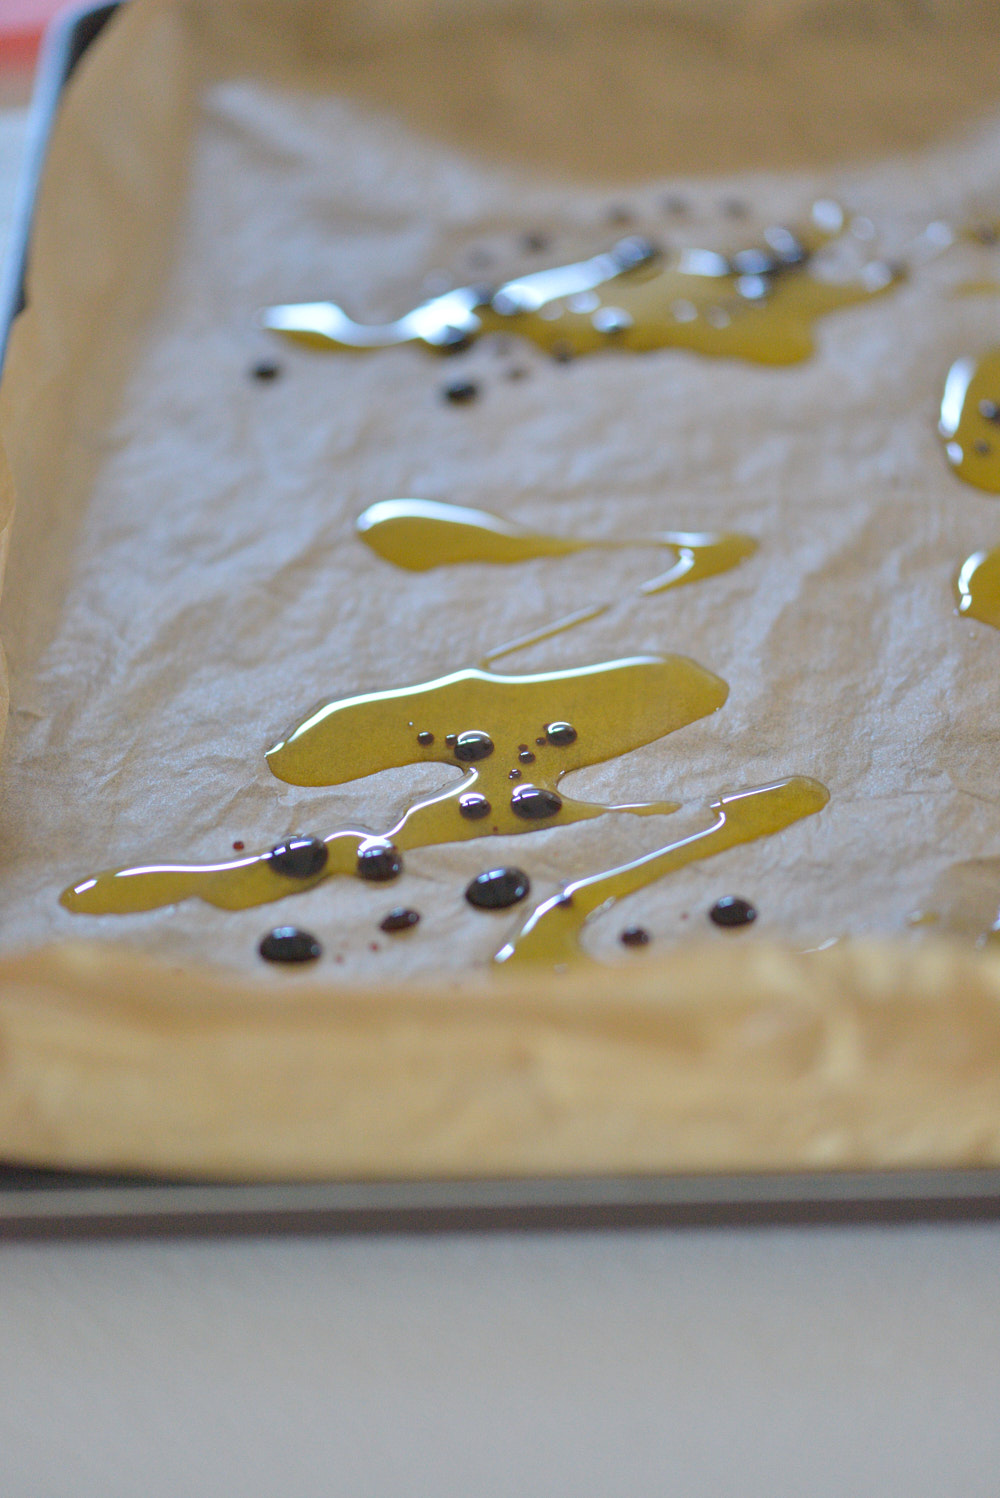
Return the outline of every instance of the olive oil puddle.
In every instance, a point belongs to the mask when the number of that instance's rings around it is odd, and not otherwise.
[[[773,835],[797,821],[819,812],[829,801],[829,792],[820,783],[805,777],[791,777],[779,782],[719,797],[711,806],[716,818],[710,827],[660,848],[629,863],[572,882],[532,911],[515,936],[496,953],[495,961],[565,966],[585,958],[579,939],[588,919],[614,902],[691,863],[761,837]]]
[[[946,457],[956,474],[966,482],[990,493],[1000,494],[1000,348],[988,352],[978,359],[962,358],[953,363],[947,377],[940,411],[939,432],[945,444]]]
[[[223,909],[242,909],[308,889],[334,874],[359,874],[359,860],[388,841],[402,851],[490,835],[519,833],[596,817],[613,810],[637,814],[668,814],[678,809],[679,802],[665,801],[613,807],[561,797],[556,785],[569,771],[615,758],[719,710],[728,696],[727,684],[692,661],[680,656],[640,656],[572,670],[516,677],[471,668],[421,685],[329,702],[267,753],[268,766],[281,781],[302,786],[339,785],[391,768],[427,762],[465,769],[464,777],[413,805],[380,837],[363,828],[340,828],[323,839],[327,856],[323,868],[302,878],[290,877],[273,849],[212,865],[153,864],[103,871],[67,889],[60,899],[73,912],[94,914],[143,912],[194,896]]]
[[[809,269],[817,251],[843,231],[843,215],[836,203],[816,203],[811,224],[796,231],[777,226],[766,231],[763,244],[726,255],[713,250],[687,249],[671,255],[660,254],[648,241],[633,237],[590,259],[520,276],[497,287],[469,286],[435,297],[388,325],[358,324],[333,302],[271,306],[259,315],[263,327],[315,348],[331,350],[383,348],[413,342],[445,352],[463,346],[482,335],[502,331],[526,337],[544,351],[566,358],[614,347],[639,352],[672,347],[778,366],[802,361],[814,351],[812,324],[823,315],[882,295],[899,281],[900,273],[879,260],[870,262],[856,281],[836,282],[819,279]]]

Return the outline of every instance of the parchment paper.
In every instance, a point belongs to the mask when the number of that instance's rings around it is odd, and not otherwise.
[[[832,800],[820,816],[674,875],[593,924],[590,949],[613,958],[621,925],[643,921],[658,942],[712,936],[704,914],[720,893],[745,893],[762,912],[755,932],[808,945],[849,935],[900,935],[948,864],[998,852],[996,631],[956,619],[950,580],[966,554],[997,539],[996,503],[948,473],[934,431],[949,362],[995,339],[995,302],[951,296],[957,281],[996,272],[998,254],[967,243],[919,267],[894,295],[823,321],[813,361],[777,371],[676,352],[595,357],[566,366],[484,342],[446,365],[416,348],[329,358],[271,343],[253,321],[264,303],[332,297],[372,321],[407,310],[436,278],[491,279],[608,247],[624,206],[637,229],[676,242],[732,249],[831,195],[877,226],[876,253],[905,258],[928,221],[972,222],[1000,207],[995,7],[940,6],[903,30],[897,6],[601,9],[472,7],[195,4],[134,0],[85,59],[64,106],[40,203],[27,312],[16,328],[4,382],[3,429],[19,504],[1,621],[13,681],[2,812],[4,948],[91,937],[185,963],[211,961],[257,972],[256,940],[272,925],[293,920],[322,937],[325,975],[368,979],[485,966],[514,921],[470,912],[461,891],[478,870],[512,860],[530,871],[536,896],[703,825],[711,795],[797,773],[823,780]],[[687,809],[671,819],[625,817],[413,853],[391,889],[335,880],[271,906],[229,915],[195,902],[143,916],[79,918],[58,907],[62,886],[114,864],[226,858],[235,839],[263,849],[288,832],[389,824],[411,797],[443,779],[435,766],[319,792],[285,787],[268,774],[262,751],[320,699],[418,682],[470,663],[508,637],[607,597],[612,614],[503,662],[507,671],[554,669],[651,650],[689,654],[732,685],[718,715],[565,784],[569,793],[611,800],[676,797]],[[354,517],[374,500],[407,495],[475,505],[545,529],[610,537],[668,529],[745,529],[761,541],[759,555],[735,572],[642,603],[633,588],[660,567],[640,552],[404,575],[376,559],[353,536]],[[395,943],[378,933],[380,916],[400,902],[423,912],[420,930]],[[465,409],[441,401],[443,381],[462,372],[481,382],[482,399]],[[275,357],[283,375],[268,385],[247,377],[256,360]],[[520,238],[539,231],[552,255],[527,255]],[[665,216],[670,194],[689,211]]]

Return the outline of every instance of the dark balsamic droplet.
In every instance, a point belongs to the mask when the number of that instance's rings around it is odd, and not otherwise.
[[[540,736],[535,739],[536,746],[543,747],[546,743],[546,739],[544,736]]]
[[[449,733],[445,735],[445,742],[447,746],[454,747],[457,741],[457,735],[453,733]]]
[[[530,880],[522,870],[514,867],[490,869],[477,876],[468,886],[465,892],[466,900],[478,909],[503,909],[517,903],[526,897],[530,890]]]
[[[638,947],[647,945],[650,941],[650,934],[645,928],[638,926],[631,926],[621,932],[619,939],[622,944],[628,947]]]
[[[983,439],[977,439],[974,443],[974,449],[978,455],[986,456],[990,454],[992,450],[991,444],[987,441]]]
[[[280,376],[282,369],[280,365],[271,361],[262,361],[254,365],[251,371],[252,378],[260,382],[272,382]]]
[[[554,361],[561,364],[567,364],[573,361],[574,357],[574,352],[571,346],[565,342],[560,340],[554,343],[551,347],[551,356]]]
[[[547,235],[538,231],[534,231],[525,234],[521,241],[521,246],[524,251],[530,253],[540,253],[546,251],[549,247],[550,241]]]
[[[514,768],[509,773],[508,778],[511,780],[520,780],[522,777],[522,771],[518,768]]]
[[[244,841],[240,840],[234,841],[232,846],[235,851],[244,851],[245,847]]]
[[[328,848],[322,840],[312,836],[296,835],[274,846],[267,855],[270,867],[276,872],[294,879],[309,879],[320,873],[326,866],[328,859]]]
[[[397,848],[392,843],[379,839],[374,839],[359,846],[357,861],[357,874],[363,879],[373,882],[387,882],[397,877],[402,870],[402,859]]]
[[[459,810],[461,815],[470,820],[480,820],[490,815],[492,809],[490,803],[485,796],[479,793],[469,793],[459,798]]]
[[[453,404],[469,404],[477,398],[479,393],[479,387],[475,382],[467,380],[454,380],[444,387],[442,393],[444,399]]]
[[[535,755],[527,745],[523,744],[519,746],[518,755],[520,763],[532,763],[537,759]]]
[[[724,896],[718,900],[709,912],[709,917],[716,925],[726,928],[742,927],[756,921],[757,912],[754,906],[744,898],[736,896]]]
[[[542,820],[556,815],[562,809],[562,799],[556,792],[528,784],[518,787],[512,795],[511,808],[515,815],[526,820]]]
[[[427,731],[422,731],[417,734],[417,742],[423,746],[428,746],[434,744],[434,733]]]
[[[971,232],[972,239],[977,243],[984,246],[991,246],[996,244],[1000,238],[1000,232],[992,225],[984,224],[975,227]]]
[[[410,929],[419,923],[420,917],[419,913],[411,908],[397,907],[388,913],[380,923],[380,930],[389,933],[394,933]]]
[[[289,963],[303,963],[317,960],[322,954],[321,945],[311,933],[291,926],[283,926],[274,929],[260,941],[258,949],[261,957],[270,962]]]
[[[487,733],[476,730],[469,730],[458,735],[453,748],[455,758],[463,763],[479,762],[493,755],[495,745]]]
[[[549,743],[561,747],[567,746],[575,742],[578,733],[571,724],[563,722],[554,722],[546,725],[546,737]]]

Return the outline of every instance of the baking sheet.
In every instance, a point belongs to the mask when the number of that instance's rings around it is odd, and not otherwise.
[[[675,794],[679,768],[694,811],[717,790],[793,772],[818,774],[835,793],[824,819],[685,874],[683,891],[659,887],[633,913],[677,935],[687,906],[703,911],[722,879],[751,885],[770,929],[808,943],[846,932],[897,932],[941,866],[991,848],[988,724],[990,631],[956,624],[945,605],[928,628],[927,598],[945,599],[957,535],[980,538],[990,501],[957,488],[940,464],[931,421],[942,370],[979,330],[980,310],[958,308],[946,293],[974,251],[928,265],[889,303],[830,320],[814,365],[786,373],[699,363],[684,355],[592,360],[564,370],[535,361],[524,390],[501,384],[493,351],[470,356],[488,396],[475,411],[450,411],[436,400],[442,372],[414,349],[346,363],[281,352],[286,377],[264,391],[244,379],[262,348],[251,315],[263,301],[328,293],[335,265],[370,317],[410,304],[434,268],[485,246],[501,263],[517,233],[542,222],[560,245],[592,245],[620,194],[590,183],[470,159],[371,107],[332,99],[274,46],[273,78],[249,84],[233,60],[231,16],[259,61],[253,12],[148,6],[129,47],[179,60],[140,161],[134,144],[127,214],[108,200],[96,267],[77,254],[61,313],[92,271],[83,326],[61,341],[61,380],[25,381],[34,415],[11,429],[27,495],[58,496],[64,529],[53,532],[50,507],[29,514],[7,588],[8,644],[21,696],[7,750],[9,879],[16,943],[108,928],[52,909],[52,853],[81,859],[98,823],[115,860],[218,854],[220,826],[261,847],[311,816],[315,831],[356,815],[359,791],[291,793],[269,781],[258,750],[318,695],[409,682],[464,663],[521,628],[526,594],[545,620],[608,589],[607,569],[582,558],[557,579],[532,565],[521,593],[503,573],[401,580],[351,542],[351,521],[366,502],[394,491],[457,499],[552,527],[583,514],[591,531],[733,524],[782,537],[783,565],[754,584],[750,569],[640,608],[624,595],[611,619],[568,639],[557,661],[525,652],[524,669],[664,647],[695,655],[734,683],[725,714],[591,777],[592,794]],[[686,191],[694,236],[733,237],[724,204],[740,191],[764,223],[832,191],[880,223],[885,253],[904,252],[929,217],[977,216],[996,191],[996,128],[980,125],[953,144],[885,167],[693,181],[659,176],[628,192],[630,210],[645,227],[665,187]],[[482,862],[469,846],[426,853],[400,896],[431,910],[424,947],[406,949],[407,972],[486,962],[497,935],[473,932],[454,892]],[[192,907],[114,923],[119,941],[182,962],[211,958],[251,971],[261,913],[228,916]],[[297,900],[296,918],[336,932],[345,976],[382,980],[393,972],[387,950],[371,953],[372,891],[332,882]],[[587,844],[586,829],[531,835],[532,873],[542,893],[616,852],[637,853],[635,824],[609,818]],[[366,820],[378,827],[413,787],[401,780],[365,792]],[[82,381],[71,354],[88,348],[95,326],[102,329],[98,366]],[[57,396],[67,452],[39,439]],[[109,259],[124,223],[131,278]],[[190,163],[187,130],[195,73],[202,75]],[[149,182],[186,188],[151,201]],[[527,858],[523,838],[495,852]],[[664,433],[652,452],[635,431]]]

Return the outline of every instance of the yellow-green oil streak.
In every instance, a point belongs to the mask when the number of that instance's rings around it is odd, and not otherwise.
[[[799,776],[721,797],[710,806],[716,817],[711,827],[669,844],[628,863],[569,883],[559,894],[537,906],[517,932],[496,954],[497,963],[529,963],[558,967],[570,965],[584,956],[579,940],[587,920],[612,903],[689,864],[750,841],[779,832],[795,822],[820,811],[830,799],[827,789],[815,780]]]

